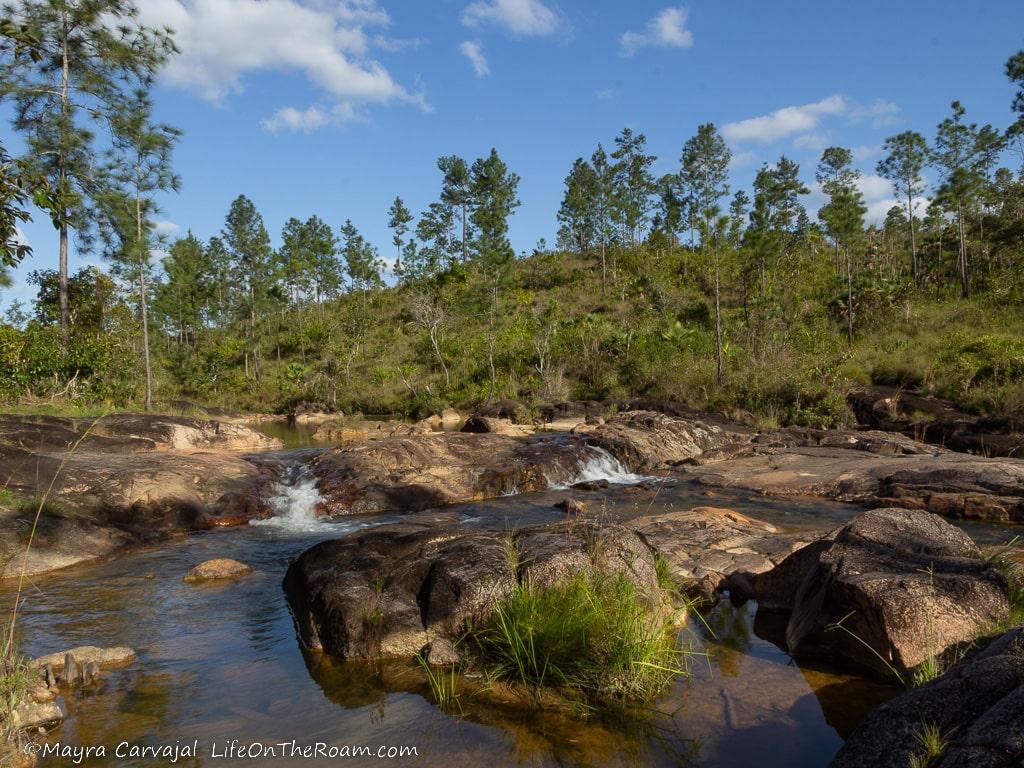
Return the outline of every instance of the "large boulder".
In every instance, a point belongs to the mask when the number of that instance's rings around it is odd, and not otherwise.
[[[550,438],[528,441],[497,434],[442,433],[411,437],[394,437],[339,446],[318,456],[313,463],[327,512],[334,515],[378,512],[419,510],[447,504],[479,500],[517,492],[539,491],[572,479],[587,456],[586,443],[578,437]]]
[[[624,528],[576,521],[522,529],[513,533],[478,531],[404,523],[375,528],[338,540],[323,542],[302,553],[289,567],[283,584],[303,646],[347,658],[373,658],[385,656],[410,656],[437,640],[457,641],[465,631],[467,624],[486,621],[497,602],[510,594],[518,580],[544,587],[589,571],[628,576],[645,595],[660,596],[653,553],[634,532]]]
[[[1024,628],[1018,627],[1007,632],[983,649],[975,653],[932,682],[907,692],[876,709],[861,723],[832,762],[830,768],[905,768],[923,752],[919,740],[924,728],[936,728],[946,742],[942,754],[927,764],[932,768],[1019,768],[1024,750]]]
[[[652,411],[631,411],[617,415],[600,425],[580,425],[573,431],[589,436],[595,444],[605,449],[634,471],[693,462],[699,463],[727,458],[745,450],[753,436],[739,428],[729,428],[704,420],[672,416]]]
[[[905,679],[930,659],[941,662],[1008,618],[1010,609],[1007,580],[994,565],[982,558],[980,551],[966,534],[935,516],[924,512],[892,508],[866,511],[845,526],[783,560],[776,568],[754,579],[754,593],[765,607],[791,610],[785,642],[794,656],[820,656],[888,678],[894,669]]]

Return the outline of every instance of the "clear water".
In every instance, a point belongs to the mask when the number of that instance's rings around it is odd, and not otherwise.
[[[415,765],[671,766],[787,768],[825,765],[864,714],[897,690],[830,669],[799,666],[782,650],[782,628],[769,617],[756,615],[756,606],[721,603],[700,622],[693,622],[681,638],[707,657],[695,657],[690,677],[681,678],[651,707],[606,718],[585,719],[537,710],[523,702],[467,701],[461,718],[443,713],[430,703],[422,674],[409,663],[346,664],[300,650],[280,583],[290,560],[316,542],[400,518],[393,516],[351,517],[335,523],[316,516],[318,493],[307,472],[296,466],[285,476],[275,502],[279,515],[264,524],[200,534],[134,552],[111,562],[69,569],[34,581],[22,610],[21,645],[31,657],[79,645],[131,645],[139,658],[126,669],[108,672],[99,688],[65,701],[68,719],[49,739],[79,745],[130,743],[160,745],[198,741],[203,759],[185,764],[266,765],[310,763],[296,759],[209,758],[214,745],[225,751],[231,742],[275,744],[288,741],[358,746],[416,746],[418,756],[403,761]],[[607,491],[571,491],[611,520],[706,504],[737,509],[789,529],[828,529],[860,511],[855,507],[813,500],[772,499],[707,490],[669,477],[638,485],[612,485]],[[567,492],[554,490],[416,514],[415,519],[501,529],[558,519],[563,515],[554,506]],[[213,557],[231,557],[250,564],[256,573],[231,583],[191,585],[180,580],[191,566]],[[124,760],[109,756],[83,765],[154,765],[153,759]],[[343,761],[352,765],[375,765],[381,760],[370,758]],[[0,600],[9,604],[13,599],[9,586],[0,587]],[[43,765],[67,765],[50,757]]]

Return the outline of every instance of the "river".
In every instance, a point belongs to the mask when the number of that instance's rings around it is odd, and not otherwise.
[[[67,569],[32,581],[21,613],[21,650],[31,657],[80,645],[132,645],[139,657],[127,668],[106,673],[99,687],[65,701],[68,719],[49,739],[51,743],[106,746],[108,755],[83,761],[85,765],[156,765],[153,758],[121,759],[110,752],[120,743],[155,746],[199,743],[199,757],[179,761],[187,765],[299,765],[311,761],[286,755],[292,747],[322,743],[343,747],[415,747],[416,755],[397,762],[426,766],[487,765],[699,766],[703,768],[794,768],[826,765],[867,710],[899,692],[895,688],[825,668],[798,665],[781,648],[784,626],[756,614],[755,604],[737,607],[725,601],[684,629],[680,641],[694,647],[690,676],[680,678],[651,707],[588,720],[480,698],[465,701],[462,715],[445,714],[432,704],[421,673],[408,663],[344,664],[300,649],[280,583],[290,560],[316,542],[398,519],[395,515],[350,518],[330,523],[313,517],[318,491],[297,461],[278,488],[276,517],[261,524],[194,535],[130,553],[110,562]],[[828,528],[854,515],[859,508],[820,500],[784,500],[708,491],[670,478],[641,506],[625,484],[583,494],[614,518],[708,504],[730,507],[789,529]],[[564,491],[506,497],[417,515],[443,522],[502,529],[561,517],[552,505]],[[195,586],[181,581],[190,566],[214,557],[235,558],[251,565],[256,573],[235,582]],[[970,533],[987,542],[1011,539],[1013,530],[973,525]],[[212,755],[231,751],[257,743],[258,758]],[[344,760],[347,765],[380,765],[376,757]],[[67,765],[69,761],[50,757],[42,765]],[[284,461],[302,452],[281,452]],[[7,585],[1,599],[13,600]]]

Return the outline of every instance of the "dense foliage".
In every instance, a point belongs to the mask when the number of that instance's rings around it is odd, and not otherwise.
[[[5,225],[25,215],[26,195],[57,196],[55,227],[88,233],[101,220],[111,271],[37,272],[38,297],[33,307],[12,306],[0,328],[0,398],[9,403],[51,401],[126,405],[147,403],[147,358],[156,399],[274,410],[304,400],[365,412],[423,412],[449,404],[466,408],[504,396],[529,400],[667,398],[725,411],[743,409],[766,421],[829,425],[845,420],[844,394],[853,385],[873,382],[925,388],[985,412],[1024,409],[1024,174],[1002,165],[1015,161],[1024,133],[1024,96],[1012,101],[1021,119],[1007,130],[973,124],[958,101],[930,138],[911,130],[888,138],[877,172],[892,181],[901,200],[880,224],[868,226],[850,150],[829,146],[814,172],[826,200],[814,221],[803,204],[809,192],[797,164],[784,156],[758,170],[749,191],[728,189],[729,150],[710,122],[683,143],[678,172],[654,178],[645,136],[629,129],[570,164],[555,246],[516,255],[508,239],[508,221],[518,206],[518,178],[495,150],[473,162],[453,155],[438,159],[439,195],[417,218],[399,196],[380,214],[395,234],[385,260],[350,221],[332,223],[306,212],[285,222],[277,249],[255,204],[243,195],[233,201],[220,234],[204,242],[190,233],[172,243],[159,242],[152,227],[153,193],[178,185],[169,163],[177,131],[151,123],[145,76],[173,47],[166,35],[141,31],[146,54],[134,68],[110,68],[97,95],[118,108],[102,163],[88,161],[99,141],[83,127],[70,160],[99,174],[94,182],[76,181],[77,165],[37,169],[38,185],[30,189],[17,163],[0,154]],[[13,77],[25,71],[45,80],[52,70],[25,56],[17,37],[25,32],[6,23],[7,95],[21,100]],[[16,127],[29,137],[53,135],[44,125],[59,103],[37,114],[21,109]],[[1022,52],[1006,65],[1011,83],[1024,84]],[[24,256],[6,234],[5,261]],[[40,19],[37,32],[46,50],[48,17]],[[110,3],[131,20],[130,4]]]

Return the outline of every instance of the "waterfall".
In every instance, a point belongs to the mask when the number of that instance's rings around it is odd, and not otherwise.
[[[611,484],[624,485],[636,485],[651,478],[630,472],[626,466],[609,452],[599,446],[586,446],[586,457],[580,460],[575,471],[569,477],[560,479],[548,478],[549,489],[566,489],[580,482],[606,481]]]
[[[302,533],[319,531],[330,524],[316,515],[316,508],[322,497],[318,488],[316,478],[305,463],[296,463],[287,468],[278,482],[275,495],[269,501],[274,510],[274,516],[266,519],[251,521],[251,525],[279,529],[286,532]]]

